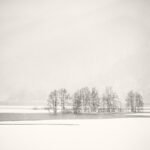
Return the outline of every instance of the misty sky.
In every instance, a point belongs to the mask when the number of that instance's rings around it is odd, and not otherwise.
[[[69,92],[73,92],[77,89],[85,86],[96,87],[101,94],[106,86],[111,86],[117,92],[121,99],[125,98],[126,93],[131,89],[140,91],[145,99],[145,101],[149,101],[150,95],[150,22],[150,0],[73,0],[58,0],[54,1],[50,0],[1,0],[0,3],[0,101],[12,104],[16,102],[22,104],[29,103],[32,101],[45,101],[50,91],[56,88],[66,87]]]

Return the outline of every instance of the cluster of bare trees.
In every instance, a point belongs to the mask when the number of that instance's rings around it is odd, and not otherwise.
[[[136,92],[130,91],[127,96],[126,101],[126,105],[129,111],[132,112],[140,112],[143,108],[144,102],[143,104],[143,99],[140,93]]]
[[[48,102],[49,110],[56,114],[58,111],[64,113],[70,111],[68,112],[72,112],[76,114],[83,113],[92,113],[107,112],[111,113],[112,112],[121,112],[122,110],[122,105],[117,94],[113,91],[111,87],[106,88],[104,93],[103,93],[101,97],[100,97],[98,92],[96,88],[92,88],[91,90],[87,87],[85,87],[78,90],[72,95],[69,94],[66,89],[61,89],[52,91],[49,96],[48,98]],[[143,104],[143,100],[141,95],[137,92],[130,91],[127,96],[126,100],[126,104],[127,108],[130,112],[138,112],[142,110]]]
[[[48,103],[49,109],[52,109],[54,113],[55,114],[56,114],[58,109],[61,109],[61,112],[64,112],[65,110],[66,105],[67,107],[67,103],[70,97],[69,94],[68,94],[66,89],[62,89],[58,90],[55,90],[51,92],[48,99]]]
[[[96,112],[98,111],[99,101],[100,103],[100,98],[99,98],[97,90],[94,87],[91,92],[88,87],[84,87],[86,88],[83,88],[75,92],[73,96],[73,109],[74,113],[89,112],[87,113],[92,112]]]

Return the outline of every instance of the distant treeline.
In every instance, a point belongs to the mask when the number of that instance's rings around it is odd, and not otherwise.
[[[110,112],[108,113],[117,112],[121,112],[123,109],[122,104],[116,92],[115,93],[111,87],[107,87],[104,92],[100,97],[98,91],[96,88],[89,89],[88,87],[85,87],[78,90],[72,95],[69,94],[66,89],[61,89],[50,92],[48,99],[48,105],[50,112],[52,112],[55,114],[57,114],[57,112],[63,112],[61,113],[71,112],[76,114],[83,113],[91,113]],[[125,104],[125,109],[129,112],[138,112],[142,111],[144,103],[143,104],[143,99],[140,93],[138,92],[129,91],[127,94],[125,101],[126,105]]]

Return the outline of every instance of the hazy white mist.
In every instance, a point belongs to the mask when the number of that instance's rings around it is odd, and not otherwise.
[[[149,102],[150,94],[150,38],[150,0],[144,0],[76,0],[72,1],[66,0],[58,0],[54,1],[46,0],[38,1],[40,0],[2,0],[0,3],[0,99],[0,103],[19,104],[44,104],[49,93],[53,89],[62,87],[67,88],[69,92],[73,92],[77,89],[85,86],[96,87],[101,94],[106,86],[112,86],[123,101],[127,92],[132,89],[140,91],[143,95],[145,101]]]

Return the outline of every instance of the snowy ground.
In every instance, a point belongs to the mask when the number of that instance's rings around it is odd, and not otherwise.
[[[46,107],[42,106],[7,106],[3,105],[5,106],[0,106],[0,113],[48,113],[48,110],[43,109]]]
[[[39,120],[31,121],[0,121],[0,150],[150,150],[150,113],[140,113],[136,114],[130,113],[125,117],[112,117],[112,118],[104,116],[100,117],[101,119],[83,119],[53,120],[45,120],[37,121]],[[0,107],[0,113],[6,113],[6,117],[8,117],[8,114],[11,114],[10,118],[18,113],[20,114],[21,118],[30,115],[30,113],[34,114],[33,116],[41,114],[42,117],[47,115],[49,111],[38,109],[33,109],[33,107],[18,107],[13,107]],[[0,120],[5,120],[4,118]]]
[[[30,121],[14,122],[16,123],[20,123],[21,125],[0,125],[0,150],[150,150],[150,118],[123,118],[115,119],[108,119],[86,120],[53,120],[45,121],[47,120],[39,121]],[[33,124],[29,126],[29,123]],[[27,123],[28,125],[22,125],[26,124]]]

